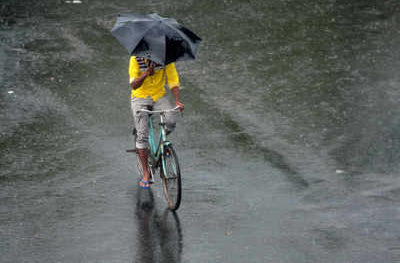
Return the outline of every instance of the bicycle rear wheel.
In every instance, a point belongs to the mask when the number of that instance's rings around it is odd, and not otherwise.
[[[173,211],[178,209],[180,205],[181,201],[182,194],[181,183],[181,177],[179,164],[177,156],[172,146],[168,145],[169,146],[165,146],[164,150],[165,172],[162,164],[160,167],[160,171],[161,171],[160,175],[162,180],[163,188],[164,195],[168,203],[168,208]]]

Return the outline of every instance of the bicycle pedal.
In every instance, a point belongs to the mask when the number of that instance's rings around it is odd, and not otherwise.
[[[137,149],[127,149],[126,152],[131,153],[137,153]]]

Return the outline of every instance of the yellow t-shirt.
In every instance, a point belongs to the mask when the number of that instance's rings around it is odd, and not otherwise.
[[[164,67],[156,67],[155,70],[154,75],[146,77],[142,85],[138,89],[134,90],[132,88],[131,98],[135,97],[140,98],[145,98],[149,96],[155,101],[164,96],[166,92],[165,90],[166,79],[170,88],[179,87],[179,79],[177,71],[174,63],[170,63]],[[130,60],[129,69],[130,83],[132,83],[134,79],[142,75],[147,67],[147,60],[135,56],[131,56]]]

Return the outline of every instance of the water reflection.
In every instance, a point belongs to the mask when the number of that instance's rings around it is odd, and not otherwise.
[[[137,247],[136,256],[133,262],[149,263],[160,262],[166,262],[177,263],[181,262],[181,258],[183,242],[182,232],[178,214],[167,209],[160,215],[155,206],[153,190],[145,190],[138,189],[137,194],[136,214],[137,222]]]

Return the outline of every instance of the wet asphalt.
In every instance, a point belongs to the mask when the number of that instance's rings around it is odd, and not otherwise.
[[[398,179],[400,142],[399,41],[400,5],[395,1],[253,1],[99,1],[1,0],[0,8],[0,262],[333,262],[400,262],[400,184]],[[183,199],[181,208],[175,213],[168,212],[158,183],[149,192],[137,188],[136,157],[124,151],[132,147],[132,119],[130,109],[128,77],[128,54],[109,33],[116,16],[120,12],[156,13],[175,18],[203,38],[197,60],[176,64],[180,74],[185,112],[170,138],[178,152],[183,176]]]

